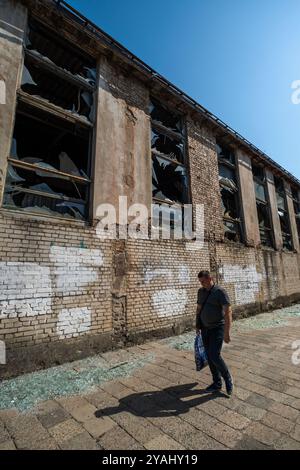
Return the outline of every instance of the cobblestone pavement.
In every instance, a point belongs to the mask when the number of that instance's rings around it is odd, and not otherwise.
[[[131,369],[116,375],[115,380],[94,380],[93,387],[81,388],[81,394],[69,395],[65,390],[60,397],[56,389],[56,396],[49,395],[47,400],[41,401],[37,395],[35,404],[23,410],[9,407],[0,409],[0,449],[147,449],[151,450],[218,449],[300,449],[300,365],[292,364],[292,353],[300,360],[300,354],[291,348],[293,342],[300,339],[300,318],[294,317],[285,324],[273,327],[235,331],[231,344],[224,347],[224,355],[235,378],[235,394],[229,399],[225,394],[209,395],[202,391],[211,381],[208,368],[196,373],[192,350],[176,349],[174,339],[151,342],[143,345],[101,355],[102,366],[105,361],[111,370],[117,370],[134,357],[139,359]],[[1,383],[1,388],[18,383],[14,380]],[[22,377],[22,386],[31,379],[31,374]],[[18,394],[18,400],[12,401],[15,405],[22,403],[22,396]],[[72,368],[79,373],[80,365],[73,363]],[[31,392],[22,388],[24,395]]]

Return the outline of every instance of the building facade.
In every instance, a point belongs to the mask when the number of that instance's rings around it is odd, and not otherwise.
[[[180,332],[194,324],[198,270],[210,268],[218,282],[229,291],[236,316],[258,312],[281,305],[287,305],[300,299],[300,182],[266,155],[158,74],[64,2],[51,0],[0,0],[0,94],[0,340],[4,341],[7,349],[7,366],[0,366],[3,376],[80,357],[147,338]],[[172,223],[181,219],[183,205],[192,203],[194,226],[196,222],[196,206],[204,209],[204,242],[198,250],[190,247],[195,241],[188,238],[164,237],[164,228],[156,238],[120,236],[114,239],[98,235],[99,207],[115,207],[119,231],[125,230],[121,221],[120,196],[129,208],[147,207],[149,226],[158,228],[159,214],[153,212],[153,204],[170,215]]]

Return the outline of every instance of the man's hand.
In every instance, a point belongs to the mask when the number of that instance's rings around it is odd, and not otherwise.
[[[201,331],[200,329],[196,328],[196,335],[200,335]]]
[[[225,332],[224,335],[224,341],[226,344],[230,343],[231,340],[229,332]]]

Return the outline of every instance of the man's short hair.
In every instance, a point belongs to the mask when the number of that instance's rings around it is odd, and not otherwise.
[[[203,270],[198,273],[198,277],[199,279],[204,277],[205,278],[211,277],[211,275],[209,271],[207,270]]]

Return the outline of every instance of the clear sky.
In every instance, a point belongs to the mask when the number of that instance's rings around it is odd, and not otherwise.
[[[140,58],[224,121],[300,179],[300,106],[292,103],[292,82],[300,79],[300,0],[88,0],[69,0],[69,3],[94,22]]]

